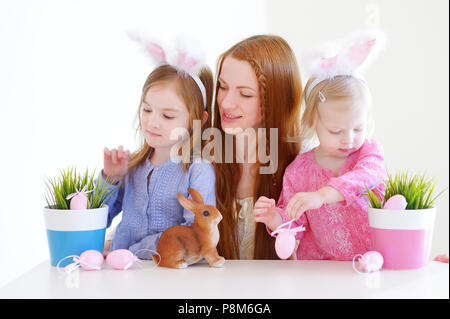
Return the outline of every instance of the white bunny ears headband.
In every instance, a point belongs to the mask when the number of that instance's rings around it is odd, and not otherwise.
[[[199,77],[199,73],[205,65],[205,56],[198,41],[189,36],[185,35],[176,39],[175,49],[173,54],[168,54],[169,50],[165,50],[161,42],[151,38],[137,31],[129,31],[128,36],[138,44],[152,60],[157,67],[164,65],[169,65],[173,67],[181,73],[190,76],[195,81],[201,92],[203,99],[204,108],[206,111],[207,106],[205,86]]]
[[[325,43],[317,50],[304,57],[304,61],[307,73],[316,78],[309,86],[304,99],[307,100],[312,90],[316,85],[325,80],[334,78],[335,76],[346,75],[355,77],[364,80],[361,74],[364,69],[372,62],[377,55],[384,47],[386,41],[384,33],[379,30],[367,30],[351,34],[343,40]],[[326,102],[326,97],[319,91],[319,97],[322,102]]]

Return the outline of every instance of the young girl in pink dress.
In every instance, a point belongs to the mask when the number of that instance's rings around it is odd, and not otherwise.
[[[342,53],[325,58],[323,54],[308,61],[313,75],[309,80],[305,89],[305,108],[302,119],[303,139],[317,137],[320,144],[315,148],[298,156],[285,170],[282,193],[276,206],[274,200],[260,196],[254,207],[255,221],[265,223],[270,233],[280,225],[294,219],[291,228],[303,225],[306,231],[297,233],[296,239],[300,240],[297,252],[297,259],[352,260],[356,254],[363,254],[372,248],[367,213],[368,204],[364,194],[367,188],[383,190],[383,181],[387,176],[384,164],[382,147],[377,141],[367,138],[369,115],[371,100],[369,89],[359,72],[378,45],[379,39],[370,37],[354,41]]]

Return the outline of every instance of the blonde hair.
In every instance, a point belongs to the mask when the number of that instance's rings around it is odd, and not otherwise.
[[[309,140],[315,137],[316,126],[319,118],[318,107],[318,103],[321,101],[319,91],[326,99],[326,101],[349,101],[348,105],[351,107],[356,107],[363,105],[368,108],[369,124],[370,132],[373,128],[371,115],[369,115],[372,103],[372,96],[365,80],[352,76],[340,75],[320,82],[312,88],[308,96],[305,95],[303,98],[305,105],[301,120],[301,133],[300,135],[302,140]],[[309,87],[316,78],[313,77],[308,80],[304,92],[308,92]]]
[[[141,145],[138,150],[131,154],[128,166],[128,171],[130,172],[141,163],[149,158],[154,149],[147,144],[141,133],[140,113],[145,96],[148,90],[155,85],[166,84],[170,83],[174,81],[176,92],[183,100],[189,112],[189,123],[191,123],[189,130],[190,134],[190,150],[189,155],[192,155],[193,149],[193,144],[192,124],[194,120],[202,120],[204,111],[206,111],[210,114],[210,107],[212,98],[213,86],[213,78],[211,70],[206,65],[200,72],[199,77],[205,87],[206,101],[208,109],[204,110],[203,98],[201,91],[195,81],[188,75],[181,73],[176,69],[169,65],[164,65],[157,68],[150,73],[145,82],[142,91],[140,102],[137,113],[138,122],[137,132],[140,136]],[[191,165],[190,160],[183,159],[182,163],[185,170]],[[206,125],[206,121],[202,126],[202,131]]]

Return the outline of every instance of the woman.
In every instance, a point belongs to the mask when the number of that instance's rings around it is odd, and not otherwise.
[[[222,154],[231,154],[228,148],[233,147],[233,161],[216,159],[213,163],[216,175],[216,189],[217,207],[222,213],[223,219],[219,225],[220,239],[218,246],[219,254],[227,259],[277,259],[274,243],[263,224],[255,224],[252,213],[254,201],[261,196],[278,199],[281,189],[284,170],[300,151],[299,128],[299,120],[302,90],[301,80],[295,55],[285,40],[278,36],[258,35],[246,39],[236,44],[220,56],[217,69],[218,75],[214,108],[213,127],[221,130]],[[259,157],[256,162],[250,160],[256,149],[264,147],[269,155],[269,138],[275,138],[278,149],[270,158],[278,162],[276,169],[272,174],[262,173],[263,163]],[[241,138],[242,131],[250,129],[258,130],[266,128],[267,139]],[[277,136],[269,135],[270,128],[277,128]],[[232,139],[233,146],[228,143]]]

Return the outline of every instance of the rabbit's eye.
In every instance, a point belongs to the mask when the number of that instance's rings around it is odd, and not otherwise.
[[[203,211],[203,216],[207,217],[208,216],[210,215],[208,211]]]

